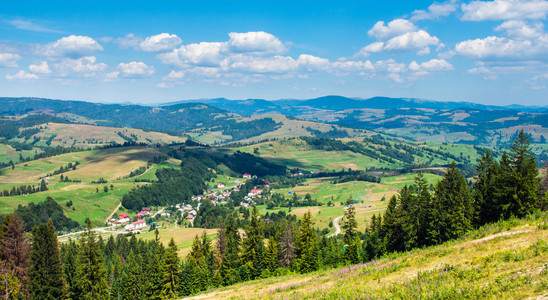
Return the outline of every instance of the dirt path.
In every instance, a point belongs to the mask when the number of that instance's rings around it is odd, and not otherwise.
[[[108,223],[109,221],[118,209],[121,207],[122,203],[120,202],[119,204],[112,212],[107,218],[105,221],[105,223]]]
[[[340,226],[339,223],[340,219],[341,219],[345,216],[343,215],[336,217],[333,221],[333,225],[335,228],[335,232],[332,234],[327,237],[331,237],[339,235],[341,232]],[[355,213],[358,214],[368,213],[371,212],[383,211],[386,209],[375,209],[377,210],[362,211],[364,212]]]

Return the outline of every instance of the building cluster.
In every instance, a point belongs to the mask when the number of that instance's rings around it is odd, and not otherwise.
[[[132,218],[130,217],[128,213],[123,213],[119,215],[117,219],[111,219],[110,222],[113,225],[122,225],[127,224],[123,227],[127,231],[139,230],[143,228],[148,226],[144,218],[145,217],[151,216],[151,207],[143,207],[140,212],[135,215],[136,221],[132,222]]]

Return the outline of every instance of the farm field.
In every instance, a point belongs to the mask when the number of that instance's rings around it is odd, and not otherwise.
[[[71,124],[50,123],[35,126],[33,127],[41,128],[40,132],[32,136],[29,140],[30,142],[36,138],[41,138],[37,145],[46,146],[45,142],[52,136],[56,136],[51,141],[51,146],[71,147],[71,146],[84,148],[107,145],[113,142],[121,144],[129,140],[139,143],[154,144],[159,143],[164,144],[185,142],[186,138],[169,135],[164,133],[143,131],[139,129],[97,126],[82,124]]]
[[[50,176],[48,182],[48,191],[31,194],[5,197],[0,197],[0,210],[6,213],[12,212],[19,205],[26,205],[31,202],[35,203],[43,201],[49,196],[55,199],[64,209],[67,216],[82,224],[88,216],[97,225],[102,225],[110,214],[119,204],[123,195],[133,188],[146,183],[135,183],[134,178],[155,180],[155,173],[158,169],[178,166],[181,162],[173,158],[158,165],[153,164],[145,173],[133,178],[127,178],[130,172],[147,165],[148,161],[162,154],[153,148],[143,147],[126,147],[120,148],[74,152],[28,162],[16,164],[15,169],[5,168],[0,177],[0,190],[9,189],[14,186],[27,185],[39,185],[41,179],[69,163],[80,162],[76,169],[62,173],[63,176],[68,177],[72,180],[81,180],[81,183],[60,182],[61,174]],[[96,184],[90,182],[102,178],[108,180],[106,184]],[[104,185],[108,186],[108,192],[104,191]],[[68,201],[72,202],[72,207],[67,206]]]

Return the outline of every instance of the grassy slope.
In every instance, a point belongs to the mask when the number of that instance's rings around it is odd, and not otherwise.
[[[130,138],[132,134],[137,137],[136,142],[143,143],[163,143],[184,142],[186,138],[179,137],[157,132],[149,132],[138,129],[126,128],[107,127],[78,124],[67,124],[50,123],[36,126],[41,127],[41,131],[28,140],[31,141],[36,137],[40,137],[41,141],[45,141],[52,135],[56,135],[50,146],[57,146],[68,147],[72,146],[81,147],[91,147],[104,145],[113,142],[122,144],[127,141],[117,134],[119,132]]]
[[[410,299],[500,298],[506,299],[539,297],[543,299],[548,296],[548,238],[547,215],[538,220],[509,221],[487,226],[471,233],[465,238],[438,246],[397,254],[367,263],[329,270],[325,270],[303,275],[290,275],[243,283],[210,291],[194,297],[198,299],[217,299],[221,298],[242,299]]]
[[[296,167],[305,168],[308,170],[337,169],[337,170],[350,168],[355,169],[365,169],[373,167],[380,168],[401,168],[406,166],[400,160],[393,163],[378,160],[365,155],[348,151],[328,151],[311,149],[305,142],[299,139],[293,140],[287,140],[267,142],[233,149],[244,152],[253,153],[255,148],[259,149],[260,156],[272,159],[281,163],[285,164],[290,168]],[[426,148],[437,151],[440,150],[445,153],[452,154],[458,156],[462,155],[469,158],[474,161],[481,156],[477,152],[471,145],[446,145],[439,143],[428,143],[419,145],[411,142],[402,142],[405,144],[417,148]],[[443,155],[432,155],[424,151],[424,157],[415,156],[415,163],[421,163],[428,162],[432,159],[431,164],[449,164],[453,159],[443,158]],[[356,139],[361,142],[362,139]]]

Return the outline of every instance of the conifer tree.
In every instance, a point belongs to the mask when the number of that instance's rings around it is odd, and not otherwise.
[[[76,275],[77,279],[76,284],[78,288],[78,294],[75,298],[94,300],[108,298],[108,288],[105,274],[106,272],[103,262],[103,257],[97,241],[95,232],[92,229],[91,221],[88,218],[86,231],[82,235],[76,267]]]
[[[357,222],[355,218],[355,209],[354,205],[350,205],[350,207],[345,210],[344,215],[344,222],[342,227],[344,232],[344,241],[346,244],[350,244],[354,242],[355,238],[357,235]]]
[[[268,241],[268,245],[265,251],[265,257],[264,262],[266,269],[268,269],[270,273],[272,273],[277,269],[278,265],[278,246],[273,236],[271,236]]]
[[[497,187],[499,183],[497,179],[498,173],[498,165],[493,156],[491,150],[486,150],[484,154],[480,159],[477,165],[477,179],[474,185],[475,225],[481,225],[498,220],[500,216],[500,204],[497,200],[496,193]]]
[[[288,225],[286,229],[284,230],[281,241],[279,262],[281,266],[286,268],[291,266],[296,254],[295,255],[296,248],[293,240],[293,236],[292,231],[290,226]]]
[[[29,288],[31,299],[63,299],[66,295],[66,287],[61,264],[60,255],[56,232],[50,217],[47,224],[41,224],[33,228],[32,233],[32,245],[30,253],[29,281]]]
[[[539,203],[538,199],[539,189],[538,171],[536,161],[530,145],[531,141],[530,137],[521,129],[518,134],[518,136],[511,146],[511,160],[512,164],[515,191],[512,196],[512,204],[510,209],[513,215],[521,218],[537,209]]]
[[[125,289],[124,294],[124,299],[129,299],[138,300],[144,298],[144,293],[143,289],[144,278],[142,278],[142,271],[141,264],[138,257],[135,254],[133,249],[131,249],[126,261],[125,280],[124,285]]]
[[[313,223],[311,219],[311,212],[309,211],[304,214],[304,216],[299,230],[299,234],[297,248],[297,256],[299,260],[299,270],[301,273],[305,273],[313,271],[318,269],[318,265],[319,261],[317,245],[317,238],[316,233],[313,228]]]
[[[177,248],[173,238],[172,238],[169,243],[167,248],[165,252],[165,257],[163,269],[162,284],[162,296],[166,299],[172,299],[178,296],[178,291],[179,276],[180,272],[179,265],[179,260],[177,252]]]
[[[2,260],[0,267],[0,290],[4,299],[16,299],[19,297],[26,297],[28,294],[28,278],[27,269],[29,261],[29,244],[24,235],[24,231],[25,225],[18,214],[15,213],[5,218],[0,231],[1,240],[0,241],[0,257]]]
[[[468,186],[464,177],[456,167],[454,161],[447,170],[442,180],[436,185],[434,203],[435,208],[431,216],[435,219],[433,228],[432,241],[439,243],[456,238],[460,236],[472,228],[473,209],[472,206],[472,197]]]
[[[239,260],[240,234],[237,227],[236,221],[232,215],[228,215],[226,225],[226,251],[223,252],[222,261],[220,272],[224,285],[228,285],[233,284],[239,281],[239,276],[237,270],[239,267]]]
[[[252,279],[259,277],[264,269],[264,232],[263,228],[264,228],[257,210],[256,206],[253,206],[252,212],[250,218],[249,225],[246,229],[246,234],[247,238],[243,240],[242,246],[243,246],[241,258],[242,262],[249,270]]]

